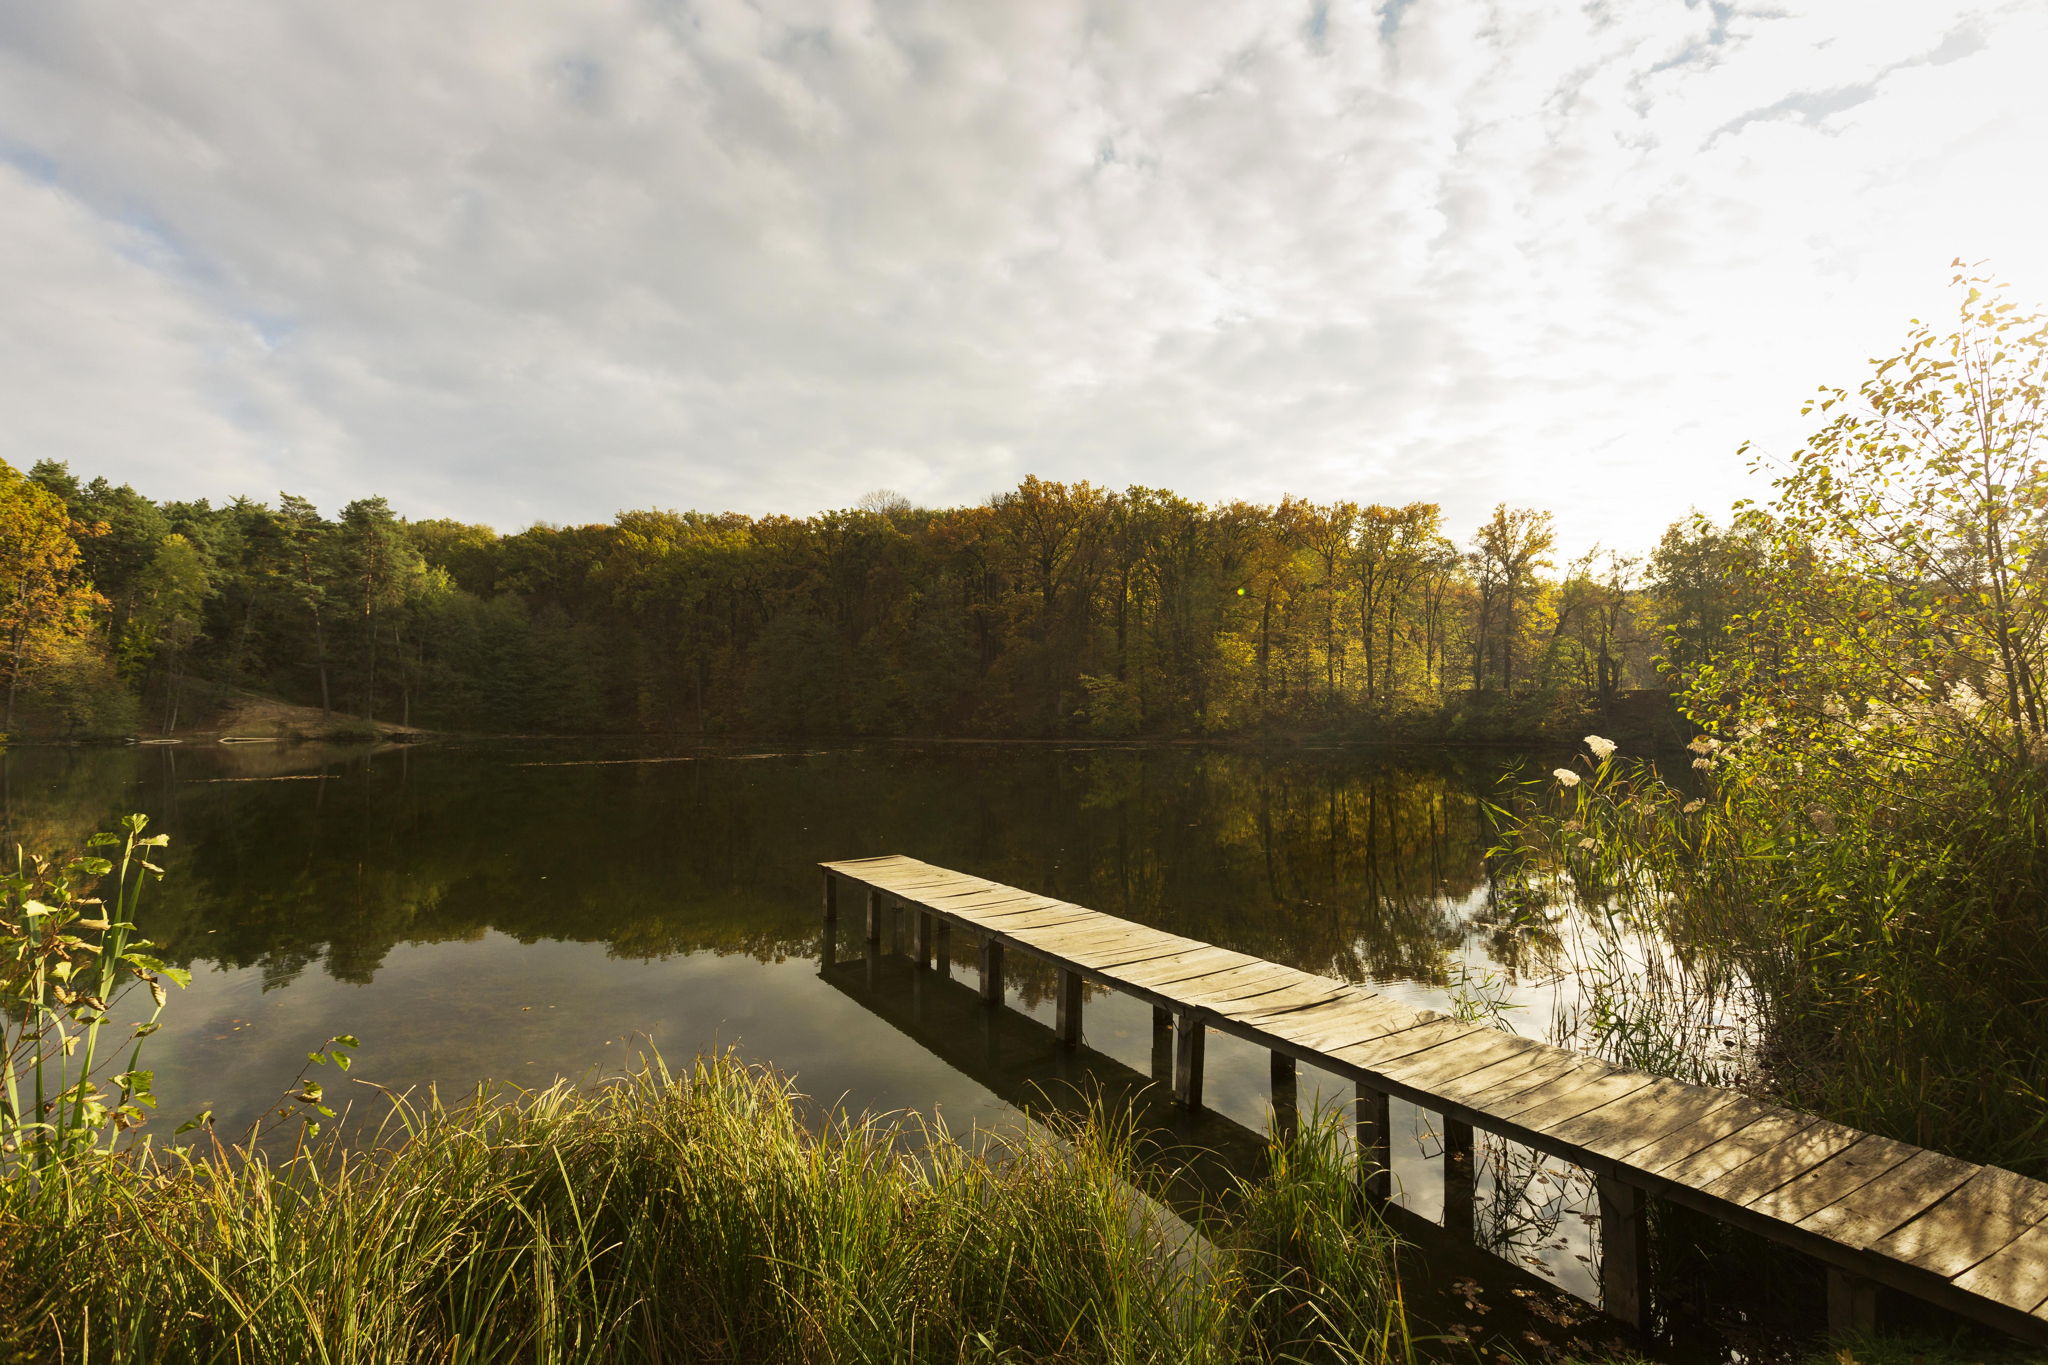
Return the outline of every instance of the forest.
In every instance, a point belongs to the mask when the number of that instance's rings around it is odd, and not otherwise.
[[[451,520],[404,520],[381,496],[352,501],[331,518],[304,498],[165,501],[46,460],[24,474],[0,462],[0,731],[70,737],[163,733],[202,723],[227,697],[254,692],[317,708],[336,721],[497,733],[825,734],[1026,737],[1256,735],[1528,737],[1611,715],[1624,694],[1660,687],[1660,665],[1701,651],[1727,613],[1726,536],[1702,521],[1674,526],[1645,558],[1597,549],[1565,561],[1550,513],[1501,506],[1461,545],[1433,503],[1198,503],[1165,491],[1030,479],[978,506],[927,510],[882,490],[852,509],[803,518],[647,510],[622,513],[609,525],[535,526],[511,535]]]

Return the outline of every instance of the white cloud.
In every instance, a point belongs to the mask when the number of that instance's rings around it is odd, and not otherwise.
[[[1744,486],[1735,445],[1796,443],[1800,396],[1895,345],[1909,315],[1940,315],[1950,256],[1988,257],[2032,299],[2048,294],[2034,151],[2048,127],[2048,22],[2023,3],[1974,9],[1838,0],[1753,11],[1701,4],[1530,5],[1418,0],[1398,8],[1201,4],[538,3],[352,4],[84,0],[0,12],[0,361],[0,456],[21,465],[50,454],[165,495],[303,492],[327,504],[383,491],[403,510],[519,525],[657,504],[805,513],[887,484],[928,502],[975,500],[1027,473],[1172,487],[1195,497],[1436,499],[1464,526],[1497,500],[1554,508],[1570,539],[1641,547],[1686,506],[1721,507]]]

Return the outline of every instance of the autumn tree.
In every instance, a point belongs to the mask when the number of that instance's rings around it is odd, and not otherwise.
[[[1549,556],[1556,544],[1551,513],[1525,509],[1510,509],[1501,503],[1477,532],[1469,557],[1478,597],[1472,646],[1473,686],[1481,690],[1495,677],[1502,692],[1512,692],[1518,676],[1516,668],[1521,638],[1528,626],[1527,611],[1534,603],[1540,570],[1551,567]]]
[[[83,576],[73,524],[63,500],[0,460],[0,651],[0,665],[6,672],[5,708],[0,727],[13,728],[19,691],[45,666],[61,655],[67,643],[77,641],[91,630],[93,608],[104,604]]]

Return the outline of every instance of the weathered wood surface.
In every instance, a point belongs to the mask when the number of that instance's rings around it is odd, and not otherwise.
[[[2048,1342],[2048,1185],[1864,1133],[1748,1097],[1616,1068],[1596,1059],[1401,1004],[1357,984],[1334,981],[1047,897],[897,855],[827,863],[826,917],[836,916],[838,879],[933,917],[936,934],[917,938],[946,956],[953,924],[983,936],[984,991],[998,1000],[1004,947],[1048,961],[1061,970],[1060,1036],[1079,1042],[1083,980],[1138,997],[1175,1018],[1173,1089],[1186,1102],[1200,1104],[1203,1032],[1214,1027],[1274,1049],[1276,1094],[1291,1093],[1294,1059],[1349,1077],[1359,1086],[1361,1134],[1381,1169],[1368,1172],[1369,1188],[1385,1191],[1385,1101],[1389,1093],[1441,1111],[1448,1124],[1476,1126],[1584,1165],[1601,1179],[1603,1216],[1632,1224],[1610,1275],[1620,1298],[1637,1297],[1639,1195],[1671,1198],[1809,1252],[1833,1267],[1842,1286],[1884,1283],[2038,1342]]]

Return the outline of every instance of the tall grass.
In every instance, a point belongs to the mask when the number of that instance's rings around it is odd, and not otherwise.
[[[1509,804],[1503,870],[1528,902],[1570,900],[1583,935],[1566,946],[1588,1003],[1573,1024],[1582,1043],[1644,1070],[1748,1087],[1851,1125],[2044,1178],[2048,1170],[2048,772],[2037,765],[1991,762],[1964,745],[1921,745],[1906,764],[1897,746],[1793,746],[1765,731],[1737,743],[1701,739],[1694,750],[1703,788],[1681,792],[1645,763],[1605,757],[1520,786]]]
[[[72,1161],[38,1182],[12,1181],[0,1202],[0,1317],[16,1357],[92,1361],[906,1361],[1204,1362],[1410,1359],[1390,1234],[1356,1203],[1355,1166],[1334,1124],[1312,1125],[1278,1153],[1274,1175],[1239,1189],[1232,1208],[1188,1227],[1143,1196],[1130,1133],[1108,1120],[975,1145],[913,1120],[846,1116],[813,1133],[783,1080],[717,1057],[672,1076],[656,1060],[603,1086],[443,1103],[398,1101],[383,1140],[353,1152],[333,1145],[276,1159],[229,1149]]]

